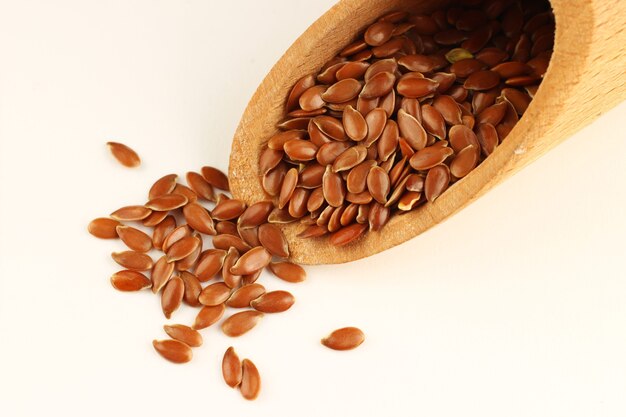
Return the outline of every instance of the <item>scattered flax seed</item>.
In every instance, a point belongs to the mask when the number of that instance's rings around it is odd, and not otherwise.
[[[129,147],[123,144],[116,142],[107,142],[107,145],[110,151],[117,161],[124,166],[130,168],[134,168],[140,166],[141,160],[137,153]]]
[[[334,331],[326,337],[321,340],[322,345],[334,350],[350,350],[355,348],[362,344],[365,339],[364,333],[359,329],[355,327],[345,327]]]

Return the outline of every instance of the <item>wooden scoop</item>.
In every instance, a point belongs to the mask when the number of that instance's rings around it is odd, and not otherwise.
[[[327,238],[301,239],[295,236],[302,228],[299,222],[284,226],[284,232],[288,239],[293,261],[305,264],[327,264],[347,262],[375,254],[411,239],[455,213],[592,121],[597,117],[626,98],[626,0],[551,0],[556,22],[554,51],[548,71],[531,105],[514,129],[493,154],[467,176],[453,185],[433,203],[428,203],[407,214],[393,216],[381,232],[370,232],[360,239],[344,247],[335,247],[329,244]],[[229,169],[231,190],[234,196],[250,203],[268,198],[262,188],[258,165],[259,155],[265,142],[277,131],[276,124],[284,118],[284,102],[293,84],[304,75],[314,73],[378,17],[390,11],[401,10],[426,13],[448,5],[450,1],[418,0],[342,0],[319,19],[295,42],[273,68],[261,84],[245,110],[233,141]]]

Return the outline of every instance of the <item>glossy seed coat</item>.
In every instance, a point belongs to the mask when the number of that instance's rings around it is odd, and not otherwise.
[[[295,302],[293,295],[286,291],[273,291],[271,292],[267,292],[255,299],[251,301],[250,305],[255,309],[264,313],[274,313],[283,312],[289,309]]]
[[[242,377],[240,389],[242,395],[245,399],[249,400],[253,400],[257,398],[260,392],[261,386],[261,378],[258,370],[253,362],[248,359],[244,359],[242,362]]]
[[[233,347],[231,345],[226,351],[223,358],[222,363],[222,373],[224,380],[229,387],[235,388],[241,384],[243,375],[243,370],[241,361],[238,356]]]
[[[151,283],[149,279],[144,275],[139,272],[135,271],[128,270],[124,270],[116,273],[112,275],[110,280],[113,287],[120,291],[129,292],[138,291],[150,287]]]
[[[178,340],[153,340],[153,348],[164,358],[171,362],[179,364],[185,363],[191,361],[193,354],[191,348],[186,344]]]
[[[334,350],[351,350],[361,345],[365,339],[364,333],[359,329],[355,327],[345,327],[334,331],[330,334],[321,340],[322,345]]]
[[[273,262],[269,264],[269,268],[272,272],[276,276],[285,281],[293,283],[297,283],[306,280],[306,272],[301,266],[291,262],[284,261],[282,262]]]
[[[179,324],[174,324],[172,325],[164,325],[163,327],[165,332],[173,339],[178,340],[186,344],[191,347],[198,347],[202,345],[203,341],[201,334],[197,331],[185,325]]]
[[[113,219],[107,218],[97,218],[89,223],[88,228],[89,233],[98,238],[105,239],[111,239],[118,238],[117,227],[122,224],[118,221]]]
[[[222,330],[224,334],[230,337],[237,337],[246,333],[256,326],[264,315],[262,312],[251,310],[236,313],[226,319],[222,324]]]
[[[135,151],[129,147],[123,144],[116,142],[107,142],[107,145],[111,153],[120,164],[126,167],[131,168],[135,168],[141,165],[141,159]]]

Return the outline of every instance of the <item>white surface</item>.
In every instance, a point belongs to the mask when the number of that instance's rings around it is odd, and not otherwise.
[[[444,224],[402,246],[354,264],[308,268],[309,281],[292,286],[267,275],[263,280],[268,288],[288,288],[299,299],[290,312],[266,318],[256,329],[237,340],[225,338],[214,327],[203,332],[206,345],[194,351],[194,362],[174,367],[153,353],[151,339],[164,337],[159,300],[149,293],[125,294],[112,290],[108,276],[117,269],[108,253],[121,248],[121,243],[94,239],[85,231],[88,221],[128,203],[142,203],[150,183],[167,172],[183,173],[209,163],[225,169],[232,134],[250,95],[277,58],[334,1],[92,1],[0,1],[0,410],[1,416],[223,415],[296,416],[623,416],[626,387],[626,274],[624,270],[626,183],[625,103]],[[263,376],[263,391],[257,402],[248,403],[221,381],[220,360],[230,344],[257,364]],[[321,348],[318,338],[343,325],[358,325],[367,333],[367,341],[354,352],[340,353]],[[103,144],[113,138],[133,146],[145,160],[139,171],[118,167]],[[175,314],[174,322],[190,323],[195,312],[187,308]]]

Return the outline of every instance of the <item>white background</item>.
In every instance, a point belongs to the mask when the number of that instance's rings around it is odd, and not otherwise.
[[[267,318],[250,333],[233,341],[212,328],[203,331],[205,342],[189,365],[177,366],[164,361],[152,350],[151,339],[164,337],[159,300],[150,293],[126,294],[111,289],[108,276],[117,269],[108,253],[123,248],[119,242],[94,240],[85,230],[90,220],[124,205],[145,202],[147,189],[155,179],[169,172],[184,173],[208,164],[226,169],[231,138],[241,114],[258,83],[295,38],[331,5],[334,0],[210,1],[66,1],[1,0],[0,7],[0,415],[4,416],[221,415],[296,416],[623,416],[626,387],[626,279],[625,266],[626,145],[624,129],[626,102],[447,222],[400,247],[352,264],[308,268],[309,281],[298,285],[283,283],[268,275],[262,281],[270,289],[287,288],[298,300],[289,312]],[[263,390],[257,402],[247,402],[222,382],[219,361],[230,344],[257,364],[263,378]],[[368,340],[355,352],[336,352],[323,348],[318,340],[332,329],[347,325],[360,326]],[[103,144],[115,139],[133,146],[145,160],[140,170],[128,170],[114,163]],[[186,308],[174,314],[174,322],[190,323],[195,311]]]

